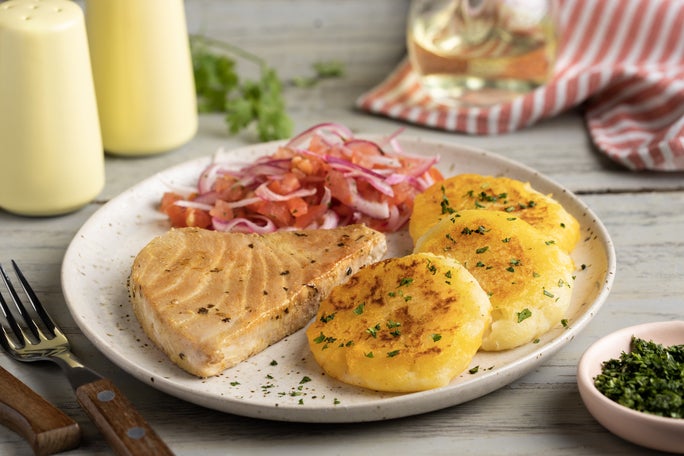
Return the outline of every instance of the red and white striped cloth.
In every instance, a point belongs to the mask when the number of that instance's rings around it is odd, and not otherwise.
[[[358,99],[357,106],[362,110],[434,128],[471,134],[499,134],[517,130],[576,106],[582,105],[591,137],[596,146],[613,160],[632,170],[684,171],[684,0],[558,0],[560,27],[562,38],[554,75],[549,83],[511,101],[485,108],[448,107],[434,103],[421,89],[417,76],[406,59],[381,83]]]

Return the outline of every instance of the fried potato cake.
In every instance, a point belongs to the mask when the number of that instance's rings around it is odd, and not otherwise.
[[[421,253],[381,261],[362,268],[344,284],[337,286],[321,304],[316,318],[306,331],[309,345],[315,359],[328,375],[346,383],[379,391],[400,392],[412,392],[444,386],[466,369],[480,346],[485,328],[489,327],[491,305],[488,297],[473,276],[456,260],[427,253]]]
[[[580,228],[576,219],[570,214],[550,195],[545,195],[533,189],[529,183],[505,177],[484,176],[477,174],[460,174],[437,183],[415,198],[413,212],[409,222],[409,232],[414,242],[441,219],[446,218],[453,213],[461,210],[482,209],[502,211],[523,219],[542,232],[567,252],[571,252],[579,240]]]
[[[454,258],[466,267],[490,296],[492,307],[492,323],[484,335],[482,349],[486,351],[497,351],[514,348],[534,340],[561,322],[570,303],[574,264],[569,254],[519,217],[502,211],[474,210],[463,210],[451,215],[429,229],[416,243],[414,252],[429,252]]]

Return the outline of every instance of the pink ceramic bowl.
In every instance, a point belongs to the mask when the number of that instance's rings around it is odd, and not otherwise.
[[[622,352],[628,352],[632,336],[656,342],[665,346],[684,344],[684,321],[671,321],[665,322],[651,323],[625,328],[604,337],[596,342],[584,353],[579,362],[577,376],[578,388],[584,404],[597,421],[614,434],[628,441],[646,447],[657,450],[684,454],[684,419],[662,417],[636,411],[615,402],[603,395],[594,385],[593,379],[601,372],[602,363],[610,359],[619,358]]]

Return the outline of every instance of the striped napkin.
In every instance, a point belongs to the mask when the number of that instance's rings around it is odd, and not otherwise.
[[[597,148],[613,160],[632,170],[648,170],[669,171],[684,170],[684,0],[557,0],[562,38],[554,75],[549,83],[511,101],[484,108],[449,107],[436,104],[421,88],[416,74],[406,59],[382,82],[357,100],[357,107],[369,112],[443,130],[485,135],[515,131],[574,107],[582,105],[590,135]]]

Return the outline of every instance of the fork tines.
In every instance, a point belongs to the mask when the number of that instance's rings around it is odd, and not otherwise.
[[[50,335],[54,335],[55,324],[47,313],[22,272],[14,260],[10,260],[14,269],[24,294],[31,306],[30,309],[25,306],[2,265],[0,263],[0,276],[11,299],[23,322],[18,322],[7,302],[0,292],[0,305],[6,321],[17,338],[22,342],[22,334],[25,338],[25,332],[22,328],[22,324],[26,326],[34,338],[41,339],[41,332],[31,316],[30,311],[34,311],[39,317]],[[6,339],[7,335],[4,327],[1,328]]]

